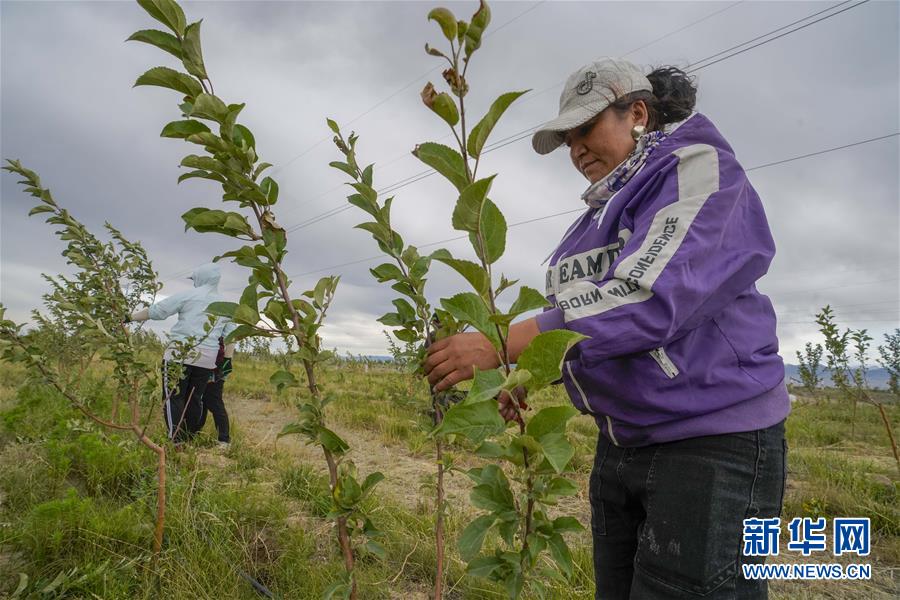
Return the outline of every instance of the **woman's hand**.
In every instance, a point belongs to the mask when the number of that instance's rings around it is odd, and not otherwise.
[[[436,392],[443,391],[465,380],[471,379],[474,375],[473,366],[482,371],[497,368],[500,364],[496,350],[486,336],[477,332],[454,335],[434,343],[428,349],[428,355],[424,367],[429,383]]]
[[[499,412],[506,422],[515,421],[524,427],[524,422],[521,416],[521,411],[528,409],[528,405],[525,400],[527,393],[524,387],[520,386],[514,389],[513,395],[505,391],[501,392],[498,399],[499,407]]]

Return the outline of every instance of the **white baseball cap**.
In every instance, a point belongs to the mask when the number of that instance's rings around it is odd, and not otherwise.
[[[595,60],[581,67],[568,78],[560,97],[558,117],[542,125],[533,136],[532,141],[533,148],[540,154],[548,154],[565,142],[565,132],[584,124],[597,115],[622,96],[638,91],[653,91],[652,85],[639,67],[623,59],[604,57]]]

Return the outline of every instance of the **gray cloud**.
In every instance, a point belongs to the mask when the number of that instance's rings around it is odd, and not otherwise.
[[[134,3],[5,3],[0,4],[2,67],[0,134],[3,156],[16,157],[39,172],[60,200],[94,230],[107,220],[144,244],[165,279],[234,246],[228,238],[184,232],[180,214],[192,206],[218,204],[217,188],[202,181],[175,186],[180,158],[190,150],[182,143],[155,137],[165,122],[177,118],[177,95],[162,89],[129,87],[140,72],[166,60],[156,49],[122,41],[135,30],[154,26]],[[439,30],[424,18],[432,3],[350,2],[186,2],[189,19],[202,18],[206,60],[220,97],[248,102],[241,119],[254,131],[263,159],[274,163],[282,191],[278,220],[289,227],[344,204],[341,174],[326,166],[337,157],[323,120],[328,115],[347,125],[361,134],[360,155],[376,164],[376,186],[383,186],[425,170],[409,153],[417,142],[444,138],[446,129],[423,108],[417,94],[427,80],[440,81],[439,61],[423,54],[423,44],[440,42]],[[898,142],[896,138],[750,173],[768,213],[780,254],[759,287],[773,298],[782,323],[778,329],[786,357],[815,336],[812,313],[824,303],[835,305],[846,324],[880,333],[898,325]],[[898,77],[897,34],[898,4],[873,2],[698,72],[700,109],[717,123],[747,167],[898,131]],[[559,83],[576,67],[597,55],[620,55],[715,12],[724,11],[628,56],[643,65],[688,64],[831,5],[826,3],[708,3],[495,2],[492,33],[473,62],[468,109],[479,116],[497,94],[514,89],[533,89],[509,111],[492,138],[498,140],[555,116]],[[539,158],[524,140],[487,154],[481,173],[499,172],[493,195],[511,223],[578,207],[584,184],[562,152]],[[29,204],[10,175],[2,177],[0,295],[16,319],[26,319],[45,288],[37,273],[66,271],[59,244],[40,221],[25,217]],[[374,319],[390,309],[391,290],[376,284],[367,271],[375,262],[337,268],[343,279],[325,333],[327,345],[356,353],[383,353],[386,344]],[[287,270],[296,275],[378,254],[367,233],[351,228],[362,219],[354,208],[291,233]],[[396,192],[396,226],[411,243],[423,244],[459,235],[449,225],[454,198],[449,184],[432,176]],[[501,270],[540,290],[544,260],[572,219],[564,216],[512,228]],[[452,272],[437,267],[431,278],[431,298],[459,291],[462,283]],[[226,267],[222,287],[235,296],[247,277],[239,267]],[[475,2],[446,4],[460,16],[470,15]],[[180,277],[165,281],[168,294],[191,283]],[[311,285],[323,272],[296,277],[296,286]],[[466,255],[466,243],[452,242],[446,247]]]

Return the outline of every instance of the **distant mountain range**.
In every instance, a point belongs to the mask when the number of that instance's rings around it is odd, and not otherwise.
[[[886,369],[882,368],[873,368],[868,370],[867,378],[870,386],[873,388],[888,389],[889,375]],[[785,364],[785,371],[788,381],[792,383],[799,383],[800,379],[799,374],[799,366],[791,364]],[[830,376],[826,368],[822,367],[821,371],[823,380],[826,386],[831,384]]]
[[[889,376],[887,370],[883,368],[873,368],[868,371],[868,379],[870,386],[874,388],[887,389],[888,387]],[[786,377],[789,383],[799,383],[800,379],[799,374],[799,366],[792,364],[785,364],[785,371]],[[391,356],[377,355],[369,355],[365,357],[372,361],[383,362],[390,362],[393,360]],[[827,369],[821,368],[822,377],[826,385],[831,385],[831,381]]]

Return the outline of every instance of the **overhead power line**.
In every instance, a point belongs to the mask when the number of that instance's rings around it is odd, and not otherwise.
[[[803,18],[706,57],[692,63],[685,69],[685,73],[692,73],[749,51],[828,19],[869,2],[869,0],[863,0],[837,11],[834,10],[853,0],[846,0],[839,4],[811,14]],[[351,209],[352,205],[340,205],[295,224],[286,227],[286,231],[291,232],[308,227]],[[537,124],[487,145],[481,154],[486,154],[522,140],[528,139],[541,124]],[[422,180],[436,173],[433,169],[428,169],[384,187],[385,192],[390,193]],[[319,196],[319,198],[343,187],[337,186]],[[558,82],[538,93],[557,87],[564,82]],[[809,22],[804,22],[830,11],[835,11]],[[805,23],[790,30],[789,28],[799,23]],[[779,32],[784,33],[770,37]],[[745,48],[746,44],[754,44]],[[735,6],[731,5],[725,9]]]
[[[442,68],[441,64],[429,69],[411,81],[376,103],[355,117],[345,123],[349,125],[360,120],[391,100],[417,83],[429,74]],[[332,139],[330,135],[320,139],[278,167],[273,169],[272,174],[279,172],[297,160],[301,158],[323,143]],[[490,31],[484,36],[487,38],[503,29],[546,2],[548,0],[540,0],[514,17]]]
[[[723,61],[740,54],[791,34],[795,32],[857,7],[870,1],[864,0],[815,20],[792,29],[747,48],[742,47],[774,34],[845,5],[853,0],[846,0],[831,7],[814,13],[722,51],[691,63],[685,71],[689,73]],[[353,207],[349,205],[341,205],[299,223],[287,227],[285,231],[290,232],[314,225]],[[539,124],[496,141],[485,147],[483,154],[496,150],[511,144],[529,138]],[[390,193],[422,180],[437,172],[433,170],[426,170],[395,182],[378,191],[380,193]],[[816,155],[899,135],[895,133],[889,135],[853,143],[845,146],[823,150],[809,155],[794,157],[773,163],[749,168],[747,171],[755,170]],[[622,56],[626,56],[710,18],[741,3],[735,3],[712,13],[700,19],[668,33],[640,47],[634,49]],[[504,24],[501,28],[529,12],[538,6],[540,2]],[[363,117],[375,108],[371,108],[349,122],[349,124]],[[323,193],[320,197],[344,187],[342,184]],[[576,211],[567,211],[537,219],[549,218]],[[561,84],[556,83],[537,93],[542,93]],[[288,162],[292,162],[310,150],[311,147]],[[180,276],[183,272],[162,280],[167,281]],[[314,145],[317,145],[330,138],[324,138]],[[703,64],[720,56],[716,61]],[[399,90],[407,89],[413,82]],[[283,169],[286,164],[274,170]],[[421,80],[421,75],[415,81]],[[399,91],[391,96],[392,97],[399,93]]]
[[[629,51],[622,55],[623,58],[648,47],[709,19],[746,2],[746,0],[739,0],[732,4],[708,14],[677,29],[670,31],[665,34]],[[314,202],[332,193],[345,187],[343,182],[293,206],[290,210],[295,210],[300,207]],[[519,102],[520,105],[529,101],[558,86],[562,82],[558,82],[537,92],[530,93]],[[411,155],[407,150],[380,164],[381,169]],[[425,174],[432,174],[435,172],[429,169],[400,180],[393,185],[405,182],[406,180],[418,177]],[[453,136],[449,133],[438,140],[441,141]],[[495,143],[486,145],[485,151],[489,151]],[[530,131],[534,128],[530,128],[523,131]],[[521,13],[517,19],[526,13]],[[348,122],[350,125],[353,121]],[[342,209],[345,207],[338,207]]]
[[[345,125],[350,125],[362,119],[392,99],[408,89],[430,73],[440,69],[442,65],[438,65],[427,70],[419,76],[362,112],[345,123]],[[330,140],[330,135],[322,138],[287,161],[273,168],[270,174],[274,174],[282,171],[289,165],[306,155],[324,142]],[[488,31],[485,38],[495,34],[545,3],[548,0],[539,0],[531,6],[499,26]],[[164,283],[193,272],[193,268],[180,271],[160,280]],[[323,196],[342,188],[342,184],[322,194]],[[730,6],[715,13],[721,12],[732,7]]]
[[[794,161],[821,155],[832,152],[894,137],[900,136],[900,131],[889,135],[875,137],[814,152],[748,168],[744,171],[752,171],[783,164]],[[383,258],[382,254],[371,257],[363,258],[301,273],[289,277],[294,278],[327,271]],[[510,224],[508,229],[526,224],[545,220],[586,210],[583,206],[582,207],[554,213]],[[466,234],[439,241],[427,243],[418,247],[425,248],[466,238]]]

